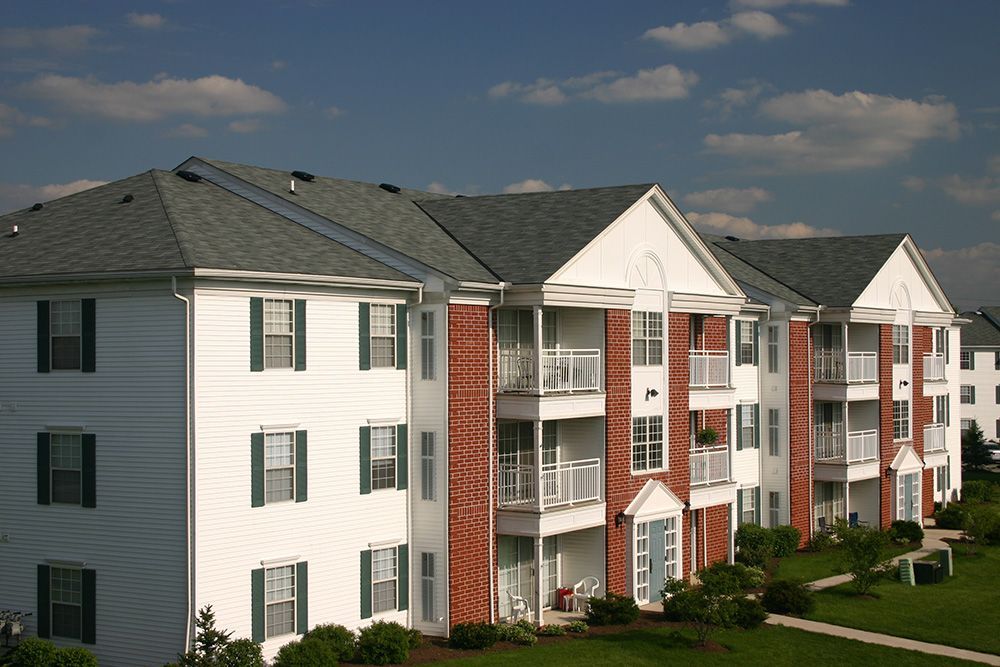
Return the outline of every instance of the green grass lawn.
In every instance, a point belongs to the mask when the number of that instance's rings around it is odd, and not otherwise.
[[[995,472],[988,470],[963,470],[962,476],[963,482],[975,480],[983,480],[996,483],[1000,483],[1000,472]]]
[[[719,631],[711,639],[728,648],[729,652],[710,652],[691,647],[692,634],[678,635],[671,627],[645,629],[565,641],[516,650],[486,654],[481,657],[458,659],[442,663],[449,665],[543,665],[547,667],[570,666],[661,666],[666,664],[735,665],[801,666],[828,665],[838,667],[849,665],[922,665],[973,664],[930,655],[869,644],[782,627],[765,626],[753,631]]]
[[[772,579],[793,581],[805,583],[825,578],[834,575],[843,573],[839,549],[834,548],[819,553],[805,552],[798,552],[788,557],[780,559],[776,568],[772,573]],[[888,557],[894,557],[915,550],[916,547],[908,545],[902,546],[892,545],[887,549]]]
[[[1000,547],[980,547],[978,556],[968,556],[963,545],[954,547],[955,575],[941,584],[910,587],[890,579],[874,589],[877,599],[863,599],[855,596],[849,584],[817,593],[817,608],[808,618],[819,621],[989,653],[1000,654],[1000,600],[997,583],[1000,572]]]

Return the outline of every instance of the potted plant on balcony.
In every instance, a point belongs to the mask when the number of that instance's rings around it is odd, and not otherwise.
[[[696,443],[702,447],[708,447],[715,444],[718,440],[718,434],[713,428],[705,428],[698,431],[696,435]]]

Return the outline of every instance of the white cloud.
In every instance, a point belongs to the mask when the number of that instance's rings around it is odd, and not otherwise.
[[[208,135],[208,131],[204,128],[200,126],[188,123],[184,123],[168,131],[166,134],[171,137],[186,138],[196,138],[203,137]]]
[[[426,191],[431,193],[445,195],[453,195],[460,194],[456,191],[452,190],[442,183],[435,180],[426,186]]]
[[[708,134],[703,141],[710,152],[765,163],[770,171],[829,171],[881,166],[906,157],[920,142],[939,137],[956,138],[960,130],[954,104],[940,101],[918,101],[855,91],[837,95],[825,90],[809,90],[804,92],[784,94],[764,102],[758,107],[763,117],[803,127],[781,134]]]
[[[227,128],[230,131],[236,133],[254,133],[263,129],[263,126],[260,120],[251,118],[252,119],[235,120],[228,123]]]
[[[841,7],[846,6],[850,4],[850,0],[730,0],[730,5],[735,8],[766,9],[778,9],[793,5],[809,5],[818,6]]]
[[[731,235],[746,239],[779,238],[800,238],[841,235],[840,231],[828,228],[817,228],[801,222],[773,225],[760,225],[745,217],[738,217],[719,212],[713,212],[701,213],[692,211],[685,214],[687,219],[696,227],[704,231],[724,235]]]
[[[901,183],[903,187],[913,192],[922,192],[926,187],[926,180],[922,178],[913,176],[910,176],[903,179]]]
[[[0,137],[8,136],[13,133],[14,126],[43,127],[47,127],[51,125],[52,121],[45,117],[26,114],[15,108],[0,102]]]
[[[34,186],[22,184],[8,184],[0,183],[0,212],[13,210],[29,206],[37,202],[45,202],[105,184],[107,181],[84,179],[80,179],[69,183]]]
[[[1000,179],[987,176],[979,179],[967,179],[957,175],[951,175],[941,180],[940,186],[945,193],[960,204],[975,206],[995,205],[1000,204]]]
[[[949,298],[962,309],[970,309],[996,302],[995,286],[1000,284],[1000,243],[990,242],[983,242],[972,246],[951,250],[945,250],[940,248],[922,251]]]
[[[155,13],[133,13],[127,14],[127,19],[130,25],[143,29],[156,30],[166,26],[166,20],[162,15]]]
[[[745,213],[751,211],[756,205],[769,201],[773,198],[771,193],[764,189],[757,187],[752,187],[743,189],[731,188],[722,188],[690,193],[683,198],[684,203],[689,206],[705,209],[714,209],[729,213]]]
[[[342,116],[347,112],[342,109],[336,106],[329,106],[323,110],[324,115],[329,119],[333,120]]]
[[[287,62],[279,59],[280,60],[273,60],[269,68],[273,71],[277,71],[284,70],[287,66]]]
[[[525,179],[525,180],[507,185],[503,189],[503,194],[516,194],[538,192],[546,192],[553,191],[557,189],[545,181],[540,179]],[[558,190],[567,190],[572,189],[570,185],[565,183],[558,187]]]
[[[726,19],[718,21],[706,21],[690,24],[680,22],[672,26],[661,26],[647,30],[641,38],[656,41],[670,48],[689,51],[707,50],[724,45],[740,37],[748,35],[763,40],[770,39],[787,33],[788,29],[770,14],[760,11],[736,12]]]
[[[753,79],[743,82],[743,87],[727,88],[715,96],[706,100],[703,104],[707,109],[719,109],[719,116],[723,118],[730,116],[735,109],[747,106],[755,102],[765,91],[773,89],[770,85],[761,81]]]
[[[87,25],[74,25],[52,28],[33,29],[29,28],[0,28],[0,47],[14,49],[42,49],[67,52],[83,50],[91,47],[91,41],[100,33],[97,29]]]
[[[596,100],[605,103],[633,102],[680,99],[688,96],[691,87],[698,83],[698,74],[682,70],[671,64],[640,70],[629,77],[613,71],[600,71],[559,81],[542,78],[528,84],[510,81],[500,83],[489,89],[488,94],[493,99],[513,97],[524,103],[546,106],[557,106],[575,98]]]
[[[23,85],[21,91],[25,95],[46,101],[72,112],[101,116],[109,119],[141,122],[158,120],[171,115],[226,116],[254,113],[277,113],[286,110],[286,104],[277,96],[259,87],[218,75],[212,75],[194,79],[157,78],[145,83],[130,82],[104,83],[92,78],[78,78],[55,75],[47,75]]]

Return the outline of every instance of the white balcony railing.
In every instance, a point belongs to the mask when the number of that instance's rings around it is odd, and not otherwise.
[[[600,349],[543,349],[538,361],[541,372],[542,384],[540,388],[535,379],[535,351],[531,348],[518,347],[499,350],[499,391],[536,391],[540,393],[551,392],[596,391],[600,389],[601,377]]]
[[[943,353],[925,353],[923,356],[923,376],[925,381],[940,381],[945,379],[945,359]]]
[[[845,437],[841,427],[835,426],[832,430],[828,427],[816,427],[815,438],[815,459],[820,462],[838,461],[840,462],[855,463],[874,460],[878,460],[878,430],[868,430],[848,432]]]
[[[699,485],[729,481],[729,461],[728,448],[726,444],[702,448],[695,448],[690,450],[690,485]]]
[[[543,464],[540,472],[542,493],[541,504],[536,503],[535,483],[535,467],[531,465],[519,465],[501,464],[499,468],[499,503],[503,506],[533,506],[540,510],[566,505],[601,500],[601,481],[600,458]]]
[[[946,447],[945,438],[945,424],[938,423],[926,425],[924,429],[924,453],[940,451],[944,451]]]
[[[873,383],[878,381],[878,358],[875,352],[845,352],[841,350],[820,349],[815,352],[814,359],[814,365],[815,381],[823,382]]]
[[[729,352],[724,350],[689,350],[689,387],[727,387],[729,383]]]

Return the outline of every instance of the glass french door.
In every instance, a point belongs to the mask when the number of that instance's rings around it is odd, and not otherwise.
[[[900,475],[897,482],[897,519],[909,521],[919,521],[920,517],[920,505],[921,494],[919,477],[920,473],[909,473],[911,474]]]
[[[501,535],[498,541],[499,589],[499,613],[501,618],[510,618],[512,610],[508,593],[522,597],[527,600],[532,612],[536,612],[534,596],[535,581],[533,538]],[[558,587],[558,545],[556,536],[543,538],[543,559],[541,569],[541,578],[546,608],[550,608],[556,605],[556,595]]]

